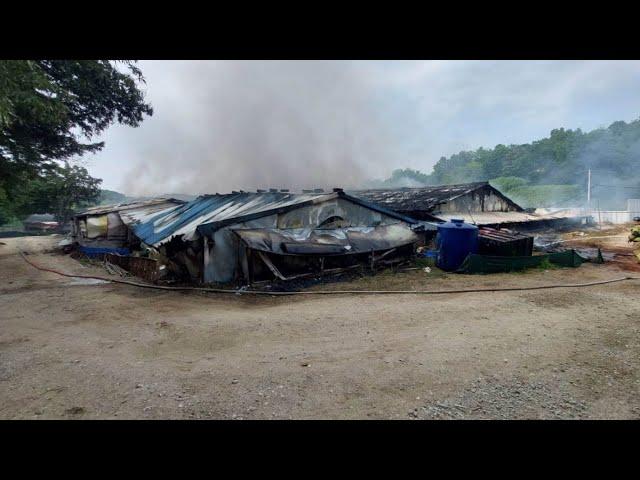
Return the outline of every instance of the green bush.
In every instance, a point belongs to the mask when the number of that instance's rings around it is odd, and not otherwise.
[[[548,270],[561,268],[561,267],[555,264],[550,262],[549,258],[544,258],[538,267],[538,269],[543,270]]]
[[[500,177],[490,180],[490,184],[505,194],[519,188],[523,187],[529,183],[526,179],[519,177],[515,177]]]

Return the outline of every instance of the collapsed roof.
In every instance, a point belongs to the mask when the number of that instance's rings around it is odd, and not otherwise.
[[[133,212],[138,211],[151,213],[159,211],[166,208],[187,203],[183,201],[173,198],[156,198],[154,199],[107,205],[102,205],[89,208],[76,214],[75,216],[83,216],[100,215],[117,212],[122,213]]]
[[[200,235],[210,235],[222,227],[259,218],[277,213],[283,213],[293,209],[341,198],[411,224],[416,221],[401,214],[388,210],[383,206],[372,204],[364,200],[347,195],[341,189],[330,193],[309,193],[297,194],[285,192],[239,192],[227,194],[204,195],[190,202],[170,208],[148,216],[143,220],[131,220],[131,227],[135,235],[148,245],[158,246],[182,235],[184,240],[194,240]]]

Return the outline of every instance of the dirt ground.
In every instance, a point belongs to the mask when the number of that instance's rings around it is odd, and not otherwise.
[[[47,253],[60,237],[0,238],[0,418],[7,419],[199,419],[459,419],[640,418],[640,279],[584,288],[508,292],[425,295],[259,297],[146,290],[130,286],[67,278],[34,269],[18,255],[18,248],[31,252],[30,259],[40,265],[72,273],[105,273],[101,268],[83,265],[66,255]],[[523,273],[476,276],[413,271],[315,287],[321,289],[381,287],[433,290],[586,282],[636,274],[617,262],[601,265],[585,264],[575,269],[533,270]]]

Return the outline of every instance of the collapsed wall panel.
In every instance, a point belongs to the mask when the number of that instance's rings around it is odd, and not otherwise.
[[[275,278],[279,280],[288,280],[310,275],[321,275],[326,272],[349,269],[365,264],[372,268],[381,264],[397,263],[412,255],[418,236],[405,224],[396,224],[373,227],[352,227],[337,229],[233,229],[245,250],[240,259],[244,279],[250,283],[255,279]]]
[[[127,227],[122,221],[119,214],[116,211],[111,213],[107,214],[107,230],[106,234],[108,238],[127,238]]]

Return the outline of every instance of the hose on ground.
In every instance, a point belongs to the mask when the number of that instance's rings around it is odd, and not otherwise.
[[[569,284],[558,284],[524,287],[510,287],[475,289],[433,290],[428,291],[420,290],[336,290],[314,291],[286,291],[274,292],[254,290],[232,289],[223,289],[185,286],[179,287],[156,285],[91,275],[69,274],[37,265],[28,259],[23,252],[19,252],[23,259],[30,265],[38,270],[53,273],[64,277],[92,279],[129,285],[144,288],[174,291],[194,291],[215,293],[236,294],[266,295],[271,296],[304,295],[366,294],[409,294],[430,295],[511,291],[524,291],[545,289],[586,287],[630,280],[640,280],[640,277],[627,276],[606,280],[585,283]]]

